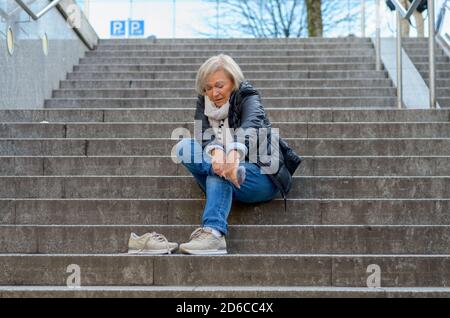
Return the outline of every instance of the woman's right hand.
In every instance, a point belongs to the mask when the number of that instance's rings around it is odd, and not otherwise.
[[[212,166],[214,173],[218,175],[219,176],[223,177],[226,166],[226,156],[224,152],[220,149],[214,149],[212,152],[212,161],[211,159]]]

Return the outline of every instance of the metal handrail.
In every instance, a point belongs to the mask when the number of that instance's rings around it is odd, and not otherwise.
[[[4,10],[0,9],[0,16],[1,16],[6,19],[7,19],[15,14],[17,14],[15,13],[21,9],[21,8],[22,7],[18,6],[15,8],[10,12],[5,12]],[[37,0],[32,0],[30,4],[34,3]]]
[[[54,7],[60,2],[63,0],[54,0],[37,14],[36,14],[29,8],[27,4],[26,4],[21,0],[15,0],[18,5],[24,10],[25,10],[30,17],[34,20],[37,20],[43,16],[50,10]]]
[[[450,35],[450,31],[449,29],[448,33],[446,29],[444,34],[441,34],[443,30],[443,25],[445,24],[446,20],[446,15],[447,11],[450,11],[450,4],[449,0],[445,0],[445,1],[442,6],[438,15],[438,19],[436,23],[436,27],[437,39],[440,40],[440,44],[445,46],[446,53],[450,56],[449,52],[450,46]]]
[[[376,69],[377,71],[381,71],[381,64],[382,66],[381,59],[381,25],[380,4],[380,0],[376,0]]]
[[[398,108],[403,108],[403,86],[402,53],[402,27],[401,25],[402,19],[409,19],[422,0],[414,0],[407,11],[400,3],[399,0],[392,0],[397,12],[397,68],[397,100]],[[430,108],[436,108],[436,82],[435,78],[436,73],[435,64],[435,45],[436,41],[435,24],[435,5],[434,0],[428,0],[429,32],[429,74]],[[381,42],[377,31],[377,50],[379,50]],[[380,0],[377,0],[377,6],[379,6]],[[377,23],[379,23],[379,19],[377,17]],[[379,29],[379,25],[377,25],[377,30]],[[379,8],[377,11],[379,15]],[[377,59],[377,66],[379,62]]]

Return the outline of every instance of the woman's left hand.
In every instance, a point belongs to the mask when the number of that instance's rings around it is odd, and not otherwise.
[[[237,170],[239,166],[240,158],[240,154],[236,151],[231,151],[228,155],[226,159],[226,163],[224,165],[224,170],[222,176],[229,180],[238,188],[240,188],[240,186],[237,179]]]

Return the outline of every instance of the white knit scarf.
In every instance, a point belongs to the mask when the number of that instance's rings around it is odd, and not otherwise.
[[[229,128],[228,116],[230,104],[228,100],[227,103],[220,107],[215,106],[211,100],[205,95],[205,109],[204,113],[208,118],[210,124],[213,129],[218,142],[225,146],[229,143],[234,141],[231,135]],[[218,127],[223,124],[222,128]]]

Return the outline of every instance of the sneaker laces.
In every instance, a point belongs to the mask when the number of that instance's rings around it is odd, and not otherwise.
[[[191,234],[190,239],[190,240],[197,239],[203,239],[205,238],[207,234],[212,233],[203,228],[198,228]]]
[[[149,240],[153,238],[154,239],[161,242],[164,242],[166,246],[169,255],[171,252],[168,239],[163,235],[155,232],[152,232],[147,234],[150,234],[147,236],[142,249],[139,250],[139,252],[142,252],[145,248]]]

